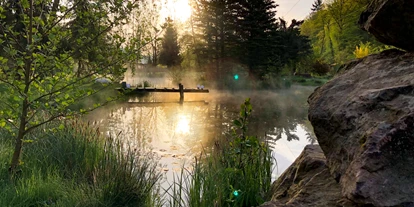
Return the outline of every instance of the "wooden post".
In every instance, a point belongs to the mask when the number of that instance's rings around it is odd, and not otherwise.
[[[184,88],[182,84],[180,83],[179,84],[180,99],[180,102],[183,103],[184,99]]]

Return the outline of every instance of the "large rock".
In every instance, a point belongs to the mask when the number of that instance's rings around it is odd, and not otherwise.
[[[307,145],[301,154],[295,161],[272,185],[270,192],[271,201],[264,204],[260,207],[318,207],[351,206],[353,205],[345,205],[344,201],[342,200],[341,189],[338,183],[332,178],[326,165],[326,159],[319,145]]]
[[[315,91],[309,98],[309,119],[313,126],[318,141],[327,159],[327,163],[332,174],[341,185],[343,195],[355,202],[362,204],[370,204],[376,206],[414,206],[414,54],[405,53],[400,51],[391,50],[355,61],[346,66],[339,75]]]
[[[398,47],[410,51],[414,51],[414,0],[373,0],[371,4],[367,7],[366,11],[361,14],[359,22],[362,28],[375,36],[380,42]]]

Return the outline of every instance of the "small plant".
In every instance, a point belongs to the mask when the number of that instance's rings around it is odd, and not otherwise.
[[[362,58],[368,56],[370,53],[370,47],[371,47],[369,43],[369,42],[365,43],[361,43],[360,46],[356,46],[356,48],[354,52],[355,57],[358,58]]]
[[[331,69],[329,65],[323,61],[321,60],[315,60],[315,61],[312,65],[312,72],[321,76],[325,75],[329,72],[330,72]]]

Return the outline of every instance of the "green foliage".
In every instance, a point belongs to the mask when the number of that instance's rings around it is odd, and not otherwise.
[[[315,60],[313,64],[312,65],[312,72],[320,76],[326,75],[331,70],[330,67],[327,63],[323,62],[323,60]]]
[[[375,38],[361,29],[357,23],[360,15],[370,1],[363,0],[359,1],[349,0],[333,0],[324,3],[320,8],[312,12],[301,27],[301,33],[309,37],[310,38],[314,54],[317,58],[329,64],[342,64],[355,58],[355,48],[360,46],[361,43],[370,45],[370,47],[379,49],[367,51],[365,47],[363,53],[358,54],[360,55],[365,55],[375,53],[381,51],[384,47],[381,43],[377,42]],[[316,0],[314,4],[318,4]]]
[[[141,206],[157,206],[157,197],[152,196],[161,177],[160,172],[156,169],[157,164],[152,158],[145,154],[127,147],[119,140],[123,137],[105,138],[100,135],[99,129],[92,129],[94,125],[87,125],[74,121],[67,121],[48,124],[35,130],[25,141],[31,146],[25,150],[23,156],[27,159],[14,179],[10,180],[7,173],[9,154],[13,149],[13,143],[7,138],[12,135],[4,130],[0,130],[0,165],[1,163],[0,186],[2,190],[0,194],[0,206],[6,206]],[[61,130],[56,129],[59,124],[63,126]]]
[[[134,44],[129,44],[116,27],[124,24],[130,12],[136,5],[119,0],[112,1],[102,0],[92,2],[83,0],[73,2],[67,1],[39,1],[29,0],[1,4],[0,43],[0,81],[6,88],[1,92],[0,111],[0,124],[12,132],[15,136],[16,150],[11,162],[11,170],[15,171],[18,165],[20,153],[24,143],[21,141],[33,130],[40,126],[60,117],[82,114],[97,107],[103,103],[97,103],[85,109],[73,110],[73,106],[78,104],[82,99],[97,93],[105,88],[105,85],[97,87],[93,85],[95,77],[105,77],[115,81],[121,79],[125,69],[123,65],[134,57]]]
[[[247,134],[248,124],[248,120],[252,112],[252,106],[249,99],[246,99],[245,103],[241,105],[240,117],[233,122],[234,127],[230,137],[216,141],[215,147],[212,151],[201,156],[195,160],[192,171],[183,171],[177,179],[175,183],[171,188],[172,194],[171,206],[192,206],[196,207],[209,206],[257,206],[264,202],[264,196],[270,187],[271,181],[271,171],[272,159],[268,145],[262,142],[255,136],[250,136]]]
[[[369,52],[369,48],[368,45],[361,44],[360,46],[356,46],[354,53],[355,57],[358,58],[362,58],[366,56],[368,56]]]

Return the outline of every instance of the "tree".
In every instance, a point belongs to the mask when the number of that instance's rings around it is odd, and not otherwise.
[[[245,55],[239,57],[242,62],[247,65],[251,74],[255,74],[261,79],[268,71],[271,66],[277,66],[280,61],[280,55],[283,49],[278,46],[281,40],[278,32],[277,31],[278,26],[276,18],[276,9],[278,6],[273,0],[259,0],[257,1],[241,1],[242,8],[240,11],[240,26],[239,31],[242,42],[242,48]]]
[[[178,35],[173,23],[173,19],[167,18],[164,26],[166,29],[165,28],[165,33],[162,42],[162,48],[159,59],[160,63],[166,65],[170,69],[173,65],[174,66],[180,65],[180,64],[182,60],[180,56],[180,48],[178,44]]]
[[[96,77],[107,77],[117,81],[125,70],[122,66],[133,53],[128,52],[134,48],[129,48],[126,39],[119,34],[119,26],[125,24],[131,10],[135,7],[136,3],[119,0],[98,0],[92,1],[76,0],[72,1],[46,0],[26,0],[10,1],[0,3],[0,42],[2,46],[0,54],[0,84],[2,88],[0,104],[0,126],[10,130],[15,136],[15,148],[11,159],[10,170],[13,174],[19,165],[21,151],[28,135],[35,129],[60,117],[69,116],[84,113],[99,106],[99,104],[77,111],[73,111],[73,105],[80,100],[101,90],[104,86],[93,84]],[[88,69],[79,74],[75,71],[77,59],[81,58],[79,54],[92,54],[87,57],[89,71]],[[105,47],[101,46],[101,42],[105,42]],[[80,6],[86,3],[85,8]],[[73,27],[79,27],[75,31]]]
[[[312,5],[311,11],[313,12],[317,12],[317,11],[321,10],[323,5],[322,0],[315,0],[313,4]]]
[[[304,21],[297,21],[294,18],[289,26],[286,25],[286,21],[280,18],[280,27],[279,27],[282,32],[280,34],[283,40],[282,44],[284,48],[282,56],[282,64],[291,64],[291,74],[293,75],[296,71],[296,65],[299,60],[311,54],[311,48],[310,41],[307,37],[300,34],[300,27]]]
[[[341,64],[354,58],[354,52],[357,45],[370,43],[372,49],[370,52],[380,51],[383,45],[376,41],[374,37],[360,29],[357,23],[359,16],[366,6],[369,1],[365,0],[331,0],[329,1],[325,1],[325,6],[323,8],[312,13],[301,26],[301,33],[309,37],[311,41],[312,47],[316,58],[328,63],[333,64],[337,63]]]

